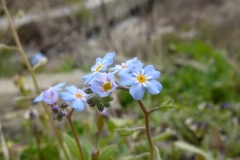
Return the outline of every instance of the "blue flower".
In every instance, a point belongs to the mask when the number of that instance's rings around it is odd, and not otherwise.
[[[131,70],[131,65],[135,63],[134,62],[138,59],[135,57],[134,59],[128,60],[124,63],[123,63],[120,65],[115,65],[115,67],[109,69],[110,71],[114,71],[112,73],[114,74],[118,72],[118,76],[119,75],[123,73],[129,73]]]
[[[98,94],[101,97],[105,97],[109,95],[112,91],[116,90],[117,86],[116,82],[115,84],[114,75],[111,73],[102,73],[100,72],[95,74],[91,85],[90,88],[93,92]]]
[[[97,58],[94,66],[91,67],[91,73],[86,75],[82,77],[82,79],[84,82],[84,84],[88,83],[92,78],[94,74],[95,74],[101,71],[102,72],[106,71],[108,66],[112,64],[113,62],[113,58],[115,55],[115,53],[113,52],[111,52],[107,54],[102,58]]]
[[[49,89],[42,92],[39,96],[34,99],[33,103],[38,102],[44,101],[47,104],[52,105],[58,101],[59,93],[57,91],[61,90],[63,88],[61,87],[65,85],[65,83],[60,83],[54,86],[55,87],[50,87]]]
[[[145,92],[145,90],[147,90],[152,94],[157,94],[162,90],[162,86],[159,82],[154,79],[156,79],[160,77],[160,72],[155,70],[153,66],[151,65],[146,66],[143,70],[140,63],[132,69],[132,73],[124,73],[120,75],[120,84],[125,85],[131,85],[130,90],[129,90],[134,99],[138,100],[142,99],[143,96]]]
[[[64,89],[68,92],[64,92],[60,93],[60,96],[62,100],[66,102],[70,102],[72,103],[72,107],[78,110],[83,110],[84,108],[85,102],[88,95],[82,90],[72,85],[72,86],[67,87]]]

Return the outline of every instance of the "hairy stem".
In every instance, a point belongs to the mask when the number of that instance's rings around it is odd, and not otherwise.
[[[137,101],[142,110],[144,114],[145,120],[145,125],[146,131],[148,142],[150,147],[151,159],[154,160],[154,148],[151,136],[150,124],[149,119],[149,114],[141,100],[139,100]]]
[[[11,17],[7,7],[6,2],[5,0],[2,0],[2,7],[8,20],[10,27],[11,30],[16,44],[22,58],[27,67],[28,71],[29,71],[33,81],[35,89],[37,94],[40,94],[40,90],[38,86],[38,85],[34,71],[29,62],[24,51],[21,43],[16,29],[14,25]],[[48,110],[46,105],[42,103],[43,105],[43,107],[49,118],[51,126],[52,126],[56,135],[60,145],[67,159],[70,160],[70,159],[69,155],[68,155],[66,150],[63,145],[61,136]]]
[[[145,129],[147,136],[148,142],[150,149],[151,160],[154,160],[154,148],[151,136],[150,124],[149,117],[150,119],[150,114],[154,111],[156,110],[151,111],[147,111],[147,110],[144,105],[142,101],[140,100],[137,101],[142,110],[144,114],[145,120]],[[116,82],[118,85],[117,89],[120,89],[126,91],[130,92],[129,91],[129,87],[124,86],[120,84],[120,83],[116,81]]]
[[[77,145],[79,152],[79,153],[81,160],[85,160],[83,153],[83,152],[79,139],[77,135],[76,130],[74,126],[72,121],[71,116],[74,110],[74,108],[73,108],[70,113],[71,114],[67,115],[67,119],[71,128],[72,131],[74,135],[75,141]]]

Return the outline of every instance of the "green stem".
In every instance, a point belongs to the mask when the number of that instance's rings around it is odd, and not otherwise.
[[[79,153],[81,160],[85,160],[83,153],[83,151],[81,147],[79,139],[77,135],[76,130],[74,126],[72,121],[71,116],[74,110],[74,107],[69,114],[69,115],[66,116],[72,131],[74,135],[75,141],[76,141],[79,152]]]
[[[34,71],[29,62],[24,51],[22,46],[17,32],[15,27],[14,26],[13,22],[7,7],[6,2],[5,0],[2,0],[2,7],[5,13],[7,18],[10,25],[11,30],[15,41],[18,49],[23,60],[27,67],[28,71],[29,71],[33,81],[35,89],[38,95],[39,93],[40,95],[40,90],[38,86],[38,85]],[[48,110],[46,105],[42,103],[43,105],[43,107],[49,118],[51,124],[53,128],[58,140],[61,147],[67,159],[70,160],[70,158],[66,150],[63,145],[61,135],[60,135],[58,130],[51,116],[51,115]]]
[[[148,111],[148,114],[150,114],[154,112],[155,111],[159,110],[161,107],[161,106],[154,108]]]
[[[146,109],[144,105],[141,100],[139,100],[137,101],[142,110],[144,114],[145,120],[145,125],[147,137],[150,148],[151,158],[151,160],[154,160],[154,148],[151,136],[151,133],[149,119],[149,113]]]

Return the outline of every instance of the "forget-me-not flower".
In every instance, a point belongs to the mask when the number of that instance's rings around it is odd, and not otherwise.
[[[84,82],[84,84],[88,83],[92,79],[93,75],[101,71],[102,72],[106,71],[108,66],[112,64],[113,62],[113,58],[115,55],[115,53],[113,52],[111,52],[107,54],[102,58],[97,58],[94,66],[91,67],[91,73],[86,75],[82,77],[82,79]]]
[[[64,89],[68,92],[64,92],[60,93],[60,96],[62,100],[66,102],[70,102],[72,103],[72,107],[78,110],[83,110],[84,108],[85,102],[88,95],[83,91],[84,90],[79,89],[73,85],[68,87],[67,87]]]
[[[114,74],[118,72],[118,76],[119,75],[122,73],[129,73],[131,70],[131,64],[135,64],[133,62],[137,60],[136,56],[135,58],[134,58],[130,60],[125,61],[127,62],[120,64],[122,65],[115,65],[115,67],[109,69],[110,71],[114,71],[112,73]]]
[[[61,87],[65,85],[65,83],[60,83],[56,85],[52,87],[51,87],[47,90],[43,91],[39,96],[35,98],[33,102],[36,103],[34,102],[39,102],[43,101],[47,104],[52,105],[58,101],[59,93],[57,91],[61,90],[63,88]]]
[[[101,97],[105,97],[109,95],[112,91],[116,90],[117,86],[117,84],[115,82],[114,75],[111,73],[103,73],[99,72],[94,75],[94,78],[90,87],[90,88],[93,92],[98,94]]]
[[[134,99],[138,100],[142,99],[143,96],[145,92],[145,90],[147,90],[152,94],[157,94],[161,91],[162,87],[162,86],[159,82],[154,79],[156,79],[160,77],[160,72],[155,70],[153,66],[151,65],[146,66],[144,69],[142,68],[140,64],[139,64],[132,69],[132,73],[124,73],[120,75],[120,84],[125,85],[131,85],[129,92],[130,92]]]

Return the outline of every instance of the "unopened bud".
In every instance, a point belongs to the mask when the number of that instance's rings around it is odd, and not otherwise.
[[[97,149],[93,149],[92,154],[92,160],[97,160],[98,159],[100,155],[100,151]]]
[[[67,115],[67,111],[65,109],[61,109],[60,112],[61,117],[62,116],[66,116]]]
[[[53,104],[52,106],[52,110],[54,113],[58,112],[59,106],[57,104]]]
[[[69,102],[65,102],[61,104],[61,108],[64,109],[68,107],[69,107],[70,103]]]
[[[129,128],[119,128],[121,129],[116,129],[116,134],[117,134],[122,137],[128,136],[133,134],[134,130],[135,129]]]
[[[54,120],[58,119],[59,113],[53,113],[52,116]]]
[[[93,93],[91,89],[90,90],[90,85],[85,85],[82,89],[86,94],[90,94]]]

